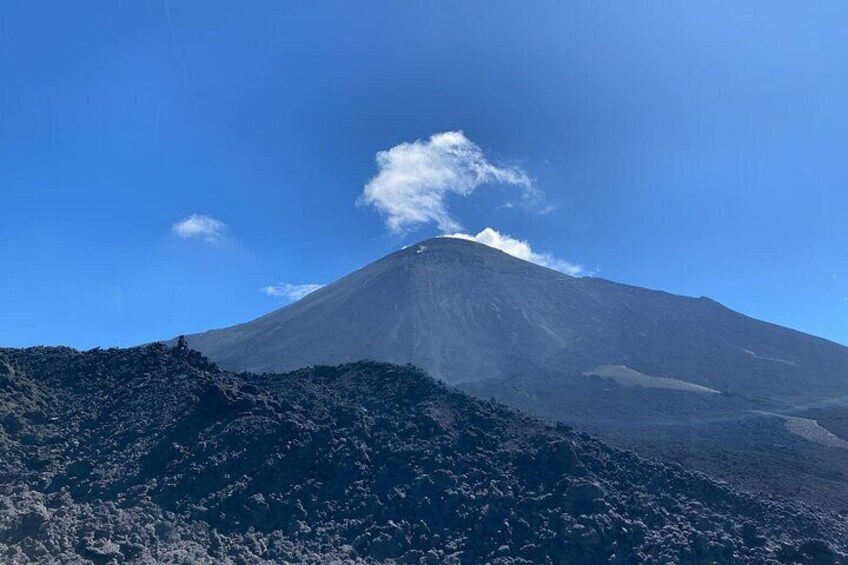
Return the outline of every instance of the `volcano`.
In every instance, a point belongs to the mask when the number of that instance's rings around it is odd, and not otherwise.
[[[576,278],[517,258],[483,244],[451,238],[435,238],[407,247],[360,269],[290,305],[248,323],[186,337],[189,345],[227,369],[262,373],[367,360],[416,365],[434,377],[481,398],[493,398],[537,416],[567,422],[622,447],[701,470],[752,489],[793,497],[839,510],[848,509],[848,407],[848,348],[837,343],[745,316],[710,299],[680,296],[591,277]]]
[[[228,369],[256,371],[286,371],[314,364],[334,364],[364,359],[415,364],[435,377],[452,384],[501,379],[533,373],[577,373],[645,387],[667,387],[765,397],[777,401],[800,402],[848,394],[848,348],[829,341],[744,316],[708,298],[690,298],[589,277],[577,278],[522,260],[485,245],[452,238],[430,239],[385,257],[292,304],[253,321],[233,327],[187,336],[188,344]]]

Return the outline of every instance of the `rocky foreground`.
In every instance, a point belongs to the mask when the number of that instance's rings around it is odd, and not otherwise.
[[[364,362],[332,367],[316,367],[278,376],[223,373],[194,351],[157,344],[143,348],[81,352],[63,348],[0,349],[0,562],[164,563],[365,562],[446,563],[846,563],[848,528],[844,519],[802,506],[741,493],[699,474],[639,458],[564,427],[546,424],[494,403],[479,401],[440,384],[414,368]]]

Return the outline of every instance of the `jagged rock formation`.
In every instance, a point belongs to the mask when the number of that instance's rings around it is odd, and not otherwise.
[[[477,400],[449,388],[413,368],[366,362],[263,376],[226,373],[183,345],[172,349],[156,344],[138,349],[79,352],[63,348],[0,349],[0,562],[160,563],[363,562],[434,563],[826,563],[844,562],[848,530],[841,519],[803,506],[752,497],[696,473],[639,458],[560,425],[541,423],[495,403]]]

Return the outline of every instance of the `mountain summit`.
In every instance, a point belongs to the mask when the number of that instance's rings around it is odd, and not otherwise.
[[[330,365],[367,359],[420,366],[433,376],[484,399],[493,398],[537,416],[568,422],[618,445],[649,456],[702,470],[744,487],[797,498],[836,510],[848,510],[848,408],[841,399],[848,396],[848,347],[747,317],[709,299],[684,297],[593,278],[575,278],[516,258],[496,249],[465,240],[440,238],[421,242],[372,263],[290,305],[248,323],[186,337],[189,344],[227,369],[277,373],[316,364]]]
[[[576,278],[524,261],[485,245],[452,238],[430,239],[389,255],[292,304],[253,321],[224,329],[188,336],[188,344],[229,369],[256,371],[284,371],[314,364],[335,364],[363,359],[414,364],[450,384],[495,380],[534,373],[576,373],[650,386],[762,396],[795,402],[847,393],[848,349],[832,342],[746,317],[706,298],[691,298],[619,284],[597,278]]]

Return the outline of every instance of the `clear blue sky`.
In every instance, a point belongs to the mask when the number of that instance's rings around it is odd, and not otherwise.
[[[697,296],[706,295],[750,315],[848,343],[848,4],[753,2],[383,2],[35,2],[7,0],[0,7],[0,345],[66,344],[78,347],[126,345],[242,322],[286,303],[261,291],[266,285],[327,283],[405,244],[441,233],[434,221],[392,233],[376,207],[356,202],[377,172],[376,153],[441,132],[461,130],[493,166],[527,176],[527,184],[492,177],[467,196],[448,194],[443,201],[452,219],[470,234],[489,227],[529,242],[534,251],[584,266],[607,279]],[[227,224],[218,237],[181,237],[171,226],[195,212]],[[529,185],[544,202],[539,206],[504,206]]]

